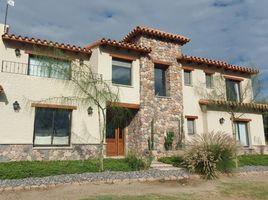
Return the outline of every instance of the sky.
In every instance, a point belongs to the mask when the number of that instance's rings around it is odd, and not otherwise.
[[[264,79],[263,85],[268,96],[268,0],[15,0],[15,7],[9,7],[8,22],[10,26],[10,33],[27,36],[84,46],[102,37],[120,40],[130,31],[135,27],[139,25],[148,26],[169,32],[180,34],[191,38],[191,42],[181,47],[184,54],[197,56],[226,61],[232,64],[244,66],[253,66],[261,69],[261,79]],[[0,23],[4,23],[4,17],[6,5],[6,0],[0,0]]]

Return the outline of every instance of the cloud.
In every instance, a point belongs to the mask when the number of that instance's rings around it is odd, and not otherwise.
[[[145,25],[190,37],[193,40],[182,48],[183,53],[193,55],[222,60],[235,64],[250,66],[257,66],[261,71],[268,70],[268,15],[267,10],[268,4],[268,0],[182,0],[178,1],[174,0],[112,0],[100,0],[96,1],[92,0],[48,0],[44,1],[28,0],[17,0],[15,6],[9,8],[8,22],[11,27],[11,32],[18,34],[74,44],[83,46],[97,39],[104,37],[119,40],[137,25]],[[0,13],[4,13],[5,7],[5,0],[0,1]],[[263,74],[263,78],[268,78]]]

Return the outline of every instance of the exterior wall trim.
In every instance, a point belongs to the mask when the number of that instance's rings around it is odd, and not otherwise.
[[[237,81],[241,81],[240,82],[244,80],[245,79],[237,77],[224,75],[222,76],[226,79]]]
[[[155,64],[164,65],[168,67],[168,66],[172,66],[173,65],[172,62],[168,62],[159,60],[153,60],[154,65]]]
[[[110,55],[112,58],[116,58],[132,61],[134,61],[138,59],[138,57],[126,55],[124,55],[116,53],[110,53]]]
[[[203,71],[205,74],[212,75],[216,73],[214,71],[210,71],[210,70],[204,69]]]
[[[77,110],[78,106],[61,105],[53,104],[46,104],[36,103],[32,103],[31,107],[44,108],[57,108],[64,109],[73,110]]]
[[[140,108],[140,104],[136,104],[126,103],[117,102],[113,102],[109,104],[112,106],[115,106],[120,107],[132,109],[139,109]]]
[[[182,69],[186,71],[194,71],[196,69],[189,67],[187,67],[183,66]]]
[[[185,118],[188,119],[198,119],[198,116],[185,115]]]
[[[237,122],[251,122],[252,120],[253,119],[240,118],[235,118],[234,121]]]

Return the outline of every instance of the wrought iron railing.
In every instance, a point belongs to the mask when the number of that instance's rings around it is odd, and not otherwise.
[[[71,76],[75,76],[77,78],[86,78],[86,77],[95,79],[102,80],[102,74],[88,74],[81,72],[72,72],[70,71],[71,67],[66,72],[66,68],[65,70],[56,69],[52,69],[47,66],[29,64],[27,63],[23,63],[8,61],[4,60],[3,59],[1,69],[0,67],[0,72],[18,74],[33,76],[45,77],[50,78],[61,79],[70,80]]]

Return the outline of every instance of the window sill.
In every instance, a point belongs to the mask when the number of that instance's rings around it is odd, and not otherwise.
[[[33,146],[33,150],[70,150],[74,148],[71,146],[35,146],[34,148]]]
[[[188,85],[189,84],[184,84],[184,86],[190,87],[194,87],[193,86],[192,84]]]
[[[171,97],[169,96],[160,96],[156,95],[155,97],[161,99],[171,99]]]
[[[135,87],[131,85],[115,84],[113,83],[112,86],[120,87],[133,88]]]

